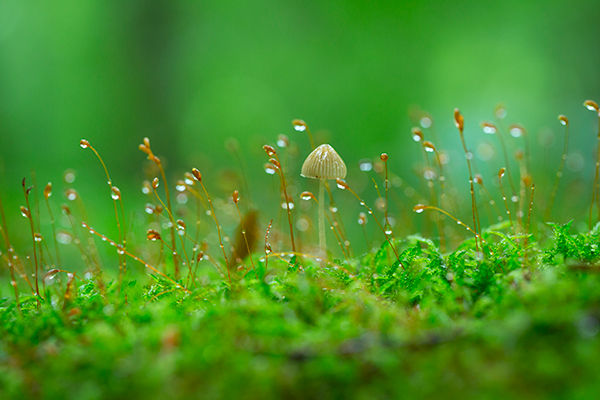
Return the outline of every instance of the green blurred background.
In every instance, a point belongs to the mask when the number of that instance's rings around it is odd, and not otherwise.
[[[155,153],[163,158],[172,182],[195,165],[203,172],[215,196],[225,197],[235,185],[246,196],[236,181],[227,186],[227,169],[241,174],[238,160],[224,145],[230,137],[238,141],[254,201],[272,201],[278,186],[276,178],[266,176],[262,167],[267,158],[261,148],[266,143],[275,144],[278,134],[287,134],[298,147],[295,169],[310,150],[306,136],[293,131],[290,120],[302,117],[312,129],[318,142],[329,141],[349,165],[348,183],[358,185],[371,200],[375,195],[356,165],[361,158],[376,158],[384,151],[390,154],[390,169],[418,190],[423,186],[418,170],[423,157],[410,135],[416,109],[426,110],[433,116],[436,136],[425,136],[449,154],[452,182],[463,194],[468,184],[459,138],[452,120],[453,107],[459,107],[466,119],[465,137],[471,150],[487,140],[496,146],[496,139],[483,134],[478,123],[491,119],[497,103],[506,105],[506,123],[522,122],[530,134],[534,165],[534,182],[540,182],[540,196],[547,196],[561,155],[564,128],[558,124],[557,115],[564,112],[571,120],[573,168],[566,171],[561,193],[570,193],[570,216],[585,219],[594,171],[597,119],[581,105],[586,98],[600,100],[600,4],[597,0],[491,1],[267,1],[16,1],[0,0],[0,188],[11,221],[19,218],[18,205],[23,204],[20,181],[35,169],[39,183],[55,182],[55,195],[61,203],[62,175],[67,168],[76,169],[77,179],[73,184],[85,200],[95,225],[110,231],[112,207],[101,168],[91,152],[80,149],[78,141],[86,137],[104,157],[115,184],[123,190],[126,207],[142,207],[141,183],[145,156],[136,147],[148,135]],[[490,181],[504,162],[497,152],[487,163],[479,162],[478,169]],[[316,190],[317,185],[297,179],[296,190]],[[420,200],[418,196],[405,199],[407,209]],[[458,216],[468,219],[470,206]],[[567,182],[580,182],[572,189]],[[97,215],[105,211],[107,221]]]

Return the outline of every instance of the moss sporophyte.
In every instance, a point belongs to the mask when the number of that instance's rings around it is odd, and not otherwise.
[[[138,147],[147,156],[141,188],[145,201],[128,211],[123,202],[133,198],[126,181],[115,184],[99,151],[85,138],[78,144],[103,165],[98,171],[108,211],[103,215],[89,205],[88,189],[76,187],[73,170],[64,174],[62,190],[48,181],[40,192],[46,205],[40,208],[36,174],[21,181],[17,206],[0,201],[0,258],[7,271],[0,278],[0,327],[0,392],[3,398],[193,397],[202,392],[217,398],[349,397],[358,393],[365,398],[422,397],[440,392],[454,399],[484,394],[531,397],[594,398],[600,381],[600,348],[600,223],[600,158],[595,153],[594,178],[575,169],[569,144],[569,119],[561,113],[557,121],[564,126],[556,159],[546,158],[541,168],[530,149],[533,131],[517,123],[507,124],[505,107],[496,107],[492,120],[471,127],[457,108],[446,119],[458,129],[457,149],[443,149],[430,114],[418,112],[413,129],[406,129],[419,147],[413,160],[398,157],[392,149],[372,155],[358,154],[346,164],[330,144],[316,145],[306,121],[293,120],[294,135],[277,134],[263,149],[268,157],[257,204],[248,193],[257,186],[246,180],[243,171],[191,168],[173,181],[146,137]],[[598,104],[588,99],[583,105],[600,116]],[[299,177],[319,180],[318,197],[308,190],[314,182]],[[594,118],[594,148],[600,146]],[[339,245],[326,248],[327,235]],[[316,141],[325,141],[325,134],[316,130]],[[239,149],[233,141],[228,146],[234,154]],[[339,143],[341,153],[352,154]]]

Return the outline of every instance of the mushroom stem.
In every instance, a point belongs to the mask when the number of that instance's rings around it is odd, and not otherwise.
[[[318,217],[319,231],[319,237],[320,251],[323,258],[322,265],[327,256],[326,249],[325,223],[324,221],[325,217],[324,206],[324,199],[325,179],[320,179],[319,200],[319,213]]]

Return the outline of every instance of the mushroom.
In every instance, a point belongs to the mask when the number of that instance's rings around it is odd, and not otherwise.
[[[326,259],[326,249],[325,226],[324,220],[325,216],[324,209],[324,191],[327,179],[344,179],[347,173],[347,169],[345,163],[335,150],[328,144],[322,144],[313,150],[307,157],[301,169],[301,176],[320,180],[319,199],[319,212],[318,216],[319,230],[319,244],[323,259]]]

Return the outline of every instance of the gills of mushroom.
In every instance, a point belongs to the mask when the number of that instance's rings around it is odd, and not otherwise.
[[[321,256],[325,260],[327,256],[326,249],[325,226],[324,220],[325,216],[324,211],[324,192],[326,180],[331,179],[345,179],[347,171],[345,163],[335,150],[328,144],[322,144],[313,150],[308,156],[303,164],[301,171],[301,176],[320,180],[319,199],[319,213],[318,217],[319,227],[319,241]]]

